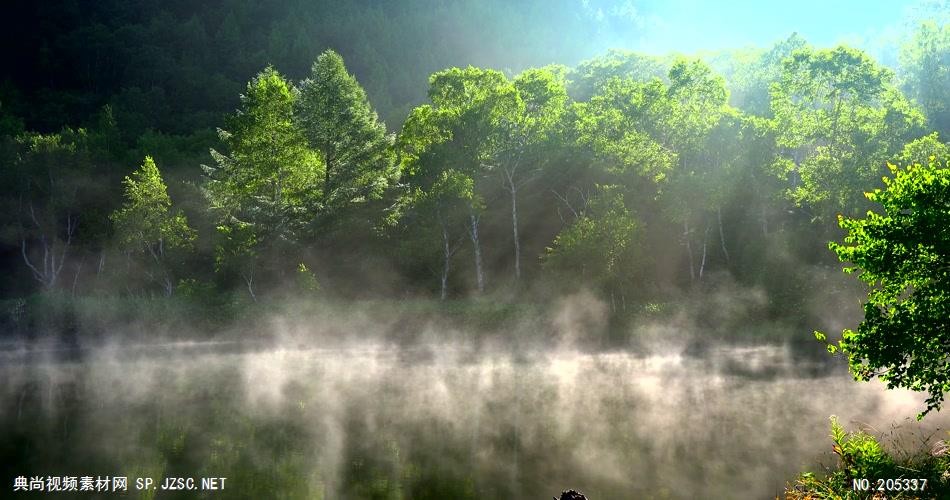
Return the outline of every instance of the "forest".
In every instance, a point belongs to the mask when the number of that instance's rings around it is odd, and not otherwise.
[[[0,342],[65,342],[75,357],[105,342],[182,340],[258,341],[277,318],[292,318],[295,343],[314,327],[320,344],[339,330],[349,340],[370,329],[401,341],[447,330],[437,341],[483,335],[500,345],[557,344],[563,335],[584,337],[583,349],[624,350],[667,334],[657,324],[688,330],[690,347],[725,338],[739,344],[790,343],[794,353],[826,375],[827,350],[848,354],[853,377],[930,393],[909,412],[938,410],[947,390],[946,331],[950,308],[950,175],[950,5],[931,1],[875,44],[814,45],[797,32],[777,33],[772,45],[682,53],[648,53],[621,48],[628,29],[615,2],[434,0],[318,2],[291,0],[119,1],[58,0],[17,5],[0,23],[0,49],[6,62],[0,86]],[[291,484],[290,497],[313,498],[317,482],[326,498],[472,498],[487,491],[516,496],[540,489],[496,471],[483,475],[514,489],[479,484],[479,473],[440,472],[433,456],[423,455],[410,477],[377,464]],[[867,434],[848,434],[834,421],[837,453],[847,467],[847,456]],[[582,485],[608,499],[622,487],[580,475]],[[22,464],[53,463],[13,449],[11,437],[0,456]],[[29,407],[31,386],[8,382],[3,392]],[[300,463],[276,459],[279,477],[295,477]],[[516,430],[513,461],[532,459]],[[366,456],[393,444],[380,434]],[[840,481],[871,476],[844,467]],[[368,493],[386,475],[389,493]],[[510,439],[499,434],[494,447],[506,450]],[[42,441],[22,429],[18,442]],[[799,485],[818,487],[806,472]],[[539,431],[553,427],[535,414]],[[848,275],[857,266],[866,285]]]
[[[283,24],[314,17],[372,24],[387,14],[383,6],[357,21],[345,9],[359,9],[358,2],[331,7],[290,2],[283,8],[237,1],[227,14],[168,3],[158,13],[123,2],[96,4],[90,13],[70,2],[30,6],[32,18],[72,28],[9,55],[22,59],[21,71],[5,80],[0,98],[5,215],[2,260],[7,298],[54,290],[72,294],[171,295],[180,289],[244,290],[253,300],[298,278],[329,295],[466,297],[503,290],[515,298],[536,288],[587,287],[610,298],[614,309],[670,296],[721,276],[766,289],[774,315],[792,309],[797,294],[811,285],[799,266],[835,264],[824,243],[839,236],[836,215],[859,216],[871,207],[862,193],[880,187],[887,163],[908,164],[946,156],[950,117],[947,101],[947,36],[940,26],[924,23],[902,39],[898,68],[886,68],[862,51],[847,47],[815,48],[795,33],[767,48],[717,53],[703,58],[649,55],[613,50],[570,67],[554,64],[513,71],[474,66],[434,69],[452,47],[433,48],[404,64],[387,54],[361,52],[361,42],[383,51],[380,41],[348,40],[359,64],[349,67],[319,23]],[[262,11],[269,12],[271,30],[260,28]],[[368,94],[354,73],[375,84]],[[476,1],[443,9],[478,9]],[[388,36],[383,26],[364,35]],[[328,39],[308,37],[304,25]],[[538,5],[514,9],[523,16]],[[427,15],[463,16],[436,10]],[[241,30],[253,18],[259,26]]]

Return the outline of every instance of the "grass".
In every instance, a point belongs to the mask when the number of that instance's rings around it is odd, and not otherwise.
[[[787,485],[785,493],[786,500],[838,499],[917,499],[950,498],[950,458],[947,440],[933,441],[932,436],[913,435],[909,437],[898,435],[896,426],[882,436],[876,436],[864,430],[848,431],[832,415],[831,420],[831,440],[838,462],[835,467],[826,468],[822,473],[802,472],[793,484]],[[909,487],[917,491],[907,491]]]

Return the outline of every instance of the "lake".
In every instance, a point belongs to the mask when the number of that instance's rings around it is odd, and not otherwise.
[[[5,496],[16,476],[127,476],[129,495],[138,498],[322,498],[343,499],[550,498],[566,488],[578,489],[594,500],[630,498],[774,498],[798,472],[836,463],[829,436],[829,415],[836,414],[849,430],[863,425],[903,446],[923,446],[943,437],[947,419],[939,413],[916,422],[924,397],[905,391],[886,391],[880,383],[854,383],[839,358],[807,356],[784,344],[746,346],[709,342],[700,345],[660,344],[631,351],[591,352],[569,349],[507,351],[456,345],[418,345],[402,348],[379,344],[354,344],[333,349],[189,343],[85,350],[78,355],[8,348],[0,366],[1,423],[0,458],[6,465]],[[162,490],[165,478],[195,478],[196,490]],[[200,491],[200,478],[227,478],[221,491]],[[154,489],[136,490],[135,481],[152,477]],[[87,492],[62,492],[59,497],[91,498]]]

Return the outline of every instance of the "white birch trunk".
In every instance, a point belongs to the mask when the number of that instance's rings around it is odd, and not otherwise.
[[[730,259],[725,240],[722,220],[721,213],[721,208],[717,208],[717,217],[719,234],[721,246],[725,260],[728,263]]]
[[[476,276],[477,289],[479,293],[483,293],[485,286],[485,278],[478,230],[480,218],[472,212],[470,215],[470,225],[469,232],[473,246],[474,260]]]
[[[696,277],[693,265],[693,253],[691,244],[690,239],[690,230],[688,220],[688,216],[684,220],[684,237],[687,250],[688,263],[690,276],[691,281],[695,281]]]
[[[445,301],[447,297],[447,283],[451,262],[451,251],[447,227],[440,213],[437,214],[441,230],[443,243],[443,268],[441,274],[440,301]]]
[[[707,238],[709,230],[708,222],[707,224],[704,233],[702,248],[702,256],[698,276],[701,282],[703,275],[706,261],[707,253]]]

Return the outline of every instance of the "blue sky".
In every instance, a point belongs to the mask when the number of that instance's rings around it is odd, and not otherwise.
[[[843,41],[865,40],[894,27],[909,16],[911,8],[920,5],[921,1],[840,0],[757,1],[749,0],[719,1],[677,0],[581,0],[592,16],[610,24],[618,43],[630,49],[654,53],[675,51],[687,53],[755,45],[763,47],[796,31],[816,46],[831,46]]]

